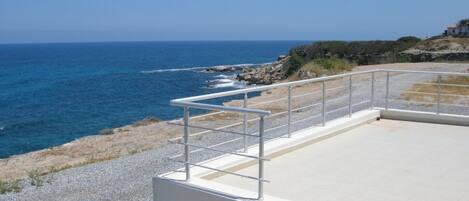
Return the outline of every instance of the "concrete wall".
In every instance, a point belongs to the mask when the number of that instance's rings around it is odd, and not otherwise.
[[[428,123],[445,124],[463,126],[469,126],[469,117],[467,116],[443,114],[438,115],[434,113],[422,112],[413,111],[399,110],[381,110],[381,118],[397,120],[420,122]]]
[[[157,178],[153,178],[153,201],[189,201],[188,198],[191,201],[232,201],[239,200],[235,197],[231,197],[228,195],[216,191],[193,185],[189,183],[182,181],[173,180],[159,177],[155,177]]]

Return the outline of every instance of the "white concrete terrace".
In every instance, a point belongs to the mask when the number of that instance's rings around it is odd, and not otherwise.
[[[438,115],[421,112],[366,110],[355,113],[351,118],[341,118],[330,122],[324,127],[309,128],[296,133],[290,138],[279,138],[265,143],[266,157],[271,160],[265,163],[265,178],[271,182],[264,184],[264,200],[383,200],[387,201],[408,200],[440,200],[453,201],[469,200],[469,142],[469,119],[463,116],[447,115]],[[231,175],[195,167],[192,169],[193,179],[189,182],[184,181],[184,173],[174,172],[164,175],[153,183],[158,186],[155,193],[155,200],[185,200],[189,194],[192,200],[233,200],[256,199],[257,182]],[[258,170],[257,163],[239,156],[225,155],[202,163],[207,166],[234,172],[245,175],[256,175]],[[449,124],[424,123],[418,121],[431,122],[433,118]],[[256,145],[248,150],[248,154],[255,154],[258,149]],[[390,120],[385,118],[399,119],[400,116],[403,120]],[[412,117],[416,122],[406,120]],[[215,197],[205,197],[211,194]],[[180,188],[173,188],[177,184]]]

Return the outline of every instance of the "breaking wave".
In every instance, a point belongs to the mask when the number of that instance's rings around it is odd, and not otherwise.
[[[206,81],[208,88],[245,88],[246,86],[247,85],[243,82],[240,82],[234,79],[237,76],[235,75],[217,75],[213,77],[218,79]]]
[[[180,68],[162,69],[150,70],[142,71],[139,72],[143,73],[156,73],[169,72],[188,71],[198,71],[215,68],[232,68],[230,67],[239,68],[250,67],[254,67],[271,64],[273,63],[271,62],[267,63],[251,64],[243,64],[223,65],[210,66],[196,67],[184,67]]]

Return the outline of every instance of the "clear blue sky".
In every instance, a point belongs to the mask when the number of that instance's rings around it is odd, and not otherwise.
[[[345,40],[393,39],[405,35],[428,36],[441,33],[446,26],[460,19],[469,17],[469,0],[324,0],[320,1],[308,0],[0,0],[0,43],[61,42],[96,41],[139,41],[172,40],[326,40],[330,39]]]

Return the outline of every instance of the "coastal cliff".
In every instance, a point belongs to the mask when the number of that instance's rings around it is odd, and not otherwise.
[[[317,42],[310,45],[302,45],[291,49],[288,55],[280,57],[277,62],[261,67],[251,67],[241,69],[241,73],[237,76],[237,80],[241,81],[245,81],[249,84],[269,84],[288,79],[293,80],[302,79],[306,79],[348,71],[357,66],[409,62],[459,61],[469,61],[469,37],[438,36],[423,40],[416,37],[409,36],[393,41],[358,41],[354,42],[336,41],[329,41]]]

